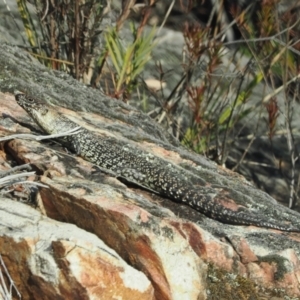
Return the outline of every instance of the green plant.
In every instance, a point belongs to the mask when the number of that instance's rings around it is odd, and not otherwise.
[[[116,74],[112,74],[114,85],[114,96],[118,98],[120,94],[126,95],[128,97],[136,85],[136,78],[141,73],[144,68],[146,63],[151,59],[151,52],[155,46],[154,37],[156,32],[155,27],[146,35],[139,35],[134,23],[131,23],[131,31],[133,39],[133,42],[127,46],[123,45],[122,40],[118,35],[116,28],[111,28],[106,32],[105,37],[106,48],[103,54],[107,51],[115,70]],[[100,65],[104,55],[102,55],[99,60]]]
[[[38,43],[38,36],[32,19],[26,4],[26,0],[17,0],[18,9],[20,13],[21,18],[23,22],[27,39],[31,47],[32,51],[36,54],[42,51],[38,51],[37,47]]]

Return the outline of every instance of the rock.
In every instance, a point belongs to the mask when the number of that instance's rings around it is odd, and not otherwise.
[[[3,198],[0,199],[1,221],[0,229],[1,233],[0,240],[0,250],[3,260],[23,299],[62,299],[153,299],[153,287],[145,275],[130,266],[113,250],[107,246],[96,236],[73,225],[55,221],[41,215],[41,213],[25,204]]]
[[[80,158],[65,152],[62,148],[50,142],[43,142],[15,139],[5,143],[1,157],[5,158],[9,156],[20,163],[29,163],[40,177],[34,178],[48,187],[40,187],[37,196],[38,209],[49,218],[43,217],[31,208],[27,208],[32,216],[37,216],[49,225],[46,229],[32,221],[38,233],[44,233],[45,245],[55,244],[55,253],[64,256],[76,243],[72,240],[67,240],[66,237],[82,237],[91,236],[106,249],[114,254],[113,249],[136,270],[130,269],[137,274],[144,273],[152,283],[155,299],[208,299],[214,295],[220,295],[221,299],[233,299],[241,294],[246,300],[250,293],[259,297],[261,292],[279,295],[299,296],[298,277],[300,247],[299,242],[299,234],[283,232],[251,226],[236,226],[219,223],[186,206],[178,204],[135,186],[122,182],[97,168],[92,164]],[[231,185],[236,189],[235,199],[242,202],[248,199],[242,192],[247,193],[253,203],[260,202],[258,207],[276,206],[284,215],[290,212],[290,218],[299,218],[298,214],[278,205],[266,194],[254,188],[240,176],[195,155],[193,162],[170,145],[166,147],[152,141],[143,141],[140,130],[140,141],[127,141],[179,165],[186,165],[195,170],[208,182]],[[10,116],[10,122],[5,117],[0,120],[1,135],[22,132],[28,132],[36,126],[23,110],[17,106],[12,95],[0,93],[0,104],[2,116]],[[24,287],[20,278],[19,269],[15,269],[15,261],[11,251],[1,252],[11,274],[24,298],[33,289],[49,291],[49,297],[58,290],[57,285],[70,284],[74,276],[64,271],[64,266],[72,263],[66,262],[56,265],[57,272],[66,273],[65,277],[58,277],[62,282],[55,285],[46,284],[43,280],[33,280],[34,287]],[[83,124],[85,119],[90,120],[89,128],[95,130],[92,123],[102,124],[103,116],[85,112],[77,113],[64,109],[58,108],[65,114]],[[81,252],[76,255],[81,272],[90,268],[87,264],[86,257]],[[15,243],[14,248],[21,252],[28,262],[34,259],[34,254]],[[12,228],[11,238],[17,238],[19,225],[9,223],[4,225],[5,232]],[[8,200],[11,214],[20,214],[20,203]],[[151,286],[144,283],[141,299],[152,297]],[[48,232],[58,233],[58,225],[64,226],[62,235],[52,241]],[[111,128],[110,122],[98,132],[117,135]],[[91,299],[84,282],[77,279],[80,289],[85,291],[84,297]],[[94,270],[96,279],[108,266],[100,265]],[[54,259],[51,255],[44,255],[47,264],[51,265]],[[0,219],[3,220],[2,214],[7,211],[3,208],[0,212]],[[76,233],[69,234],[69,225]],[[126,296],[126,290],[122,299],[133,299]],[[96,259],[96,254],[91,259],[91,265]],[[6,232],[0,239],[7,239]],[[58,223],[53,219],[70,224]],[[101,292],[109,293],[109,289]],[[70,292],[70,286],[65,292]]]

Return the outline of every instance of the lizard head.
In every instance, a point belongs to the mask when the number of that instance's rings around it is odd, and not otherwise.
[[[45,103],[43,103],[19,91],[15,91],[14,93],[16,101],[32,118],[44,131],[50,134],[59,133],[60,127],[59,130],[57,124],[60,119],[60,114],[56,110]]]
[[[16,101],[26,112],[32,116],[33,115],[38,111],[43,115],[47,113],[47,109],[46,105],[31,97],[21,92],[17,91],[14,92],[14,93]]]
[[[70,130],[71,130],[77,127],[77,124],[74,123],[60,114],[56,108],[45,103],[39,101],[19,91],[15,91],[14,95],[17,103],[23,108],[42,129],[49,134],[55,134]]]

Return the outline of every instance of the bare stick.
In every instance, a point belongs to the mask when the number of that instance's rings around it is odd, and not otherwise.
[[[72,129],[65,132],[64,132],[57,134],[37,136],[32,134],[17,134],[4,137],[2,137],[0,138],[0,142],[13,139],[23,139],[36,140],[38,141],[47,139],[56,138],[67,136],[75,134],[77,134],[82,131],[80,130],[81,126],[79,126],[77,127]]]
[[[0,264],[4,271],[4,272],[9,280],[10,284],[10,291],[8,292],[1,269],[0,267],[0,295],[2,295],[4,300],[8,300],[12,299],[12,289],[14,288],[15,291],[20,299],[21,299],[21,295],[18,290],[8,271],[0,254]]]

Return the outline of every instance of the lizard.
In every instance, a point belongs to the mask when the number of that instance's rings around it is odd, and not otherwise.
[[[300,228],[282,221],[271,219],[258,211],[254,212],[239,204],[237,209],[232,209],[221,204],[224,200],[233,201],[218,189],[207,186],[195,186],[184,174],[185,170],[161,158],[140,149],[136,149],[124,142],[120,143],[115,137],[99,136],[87,129],[82,127],[78,133],[71,135],[58,138],[58,141],[64,146],[78,155],[103,169],[113,173],[129,182],[131,182],[164,196],[175,202],[183,203],[211,218],[215,219],[221,222],[236,225],[253,225],[259,227],[271,228],[291,232],[300,232]],[[77,127],[79,125],[57,111],[54,106],[49,105],[18,91],[15,91],[15,97],[16,101],[31,117],[39,126],[42,130],[49,134],[57,134]]]

